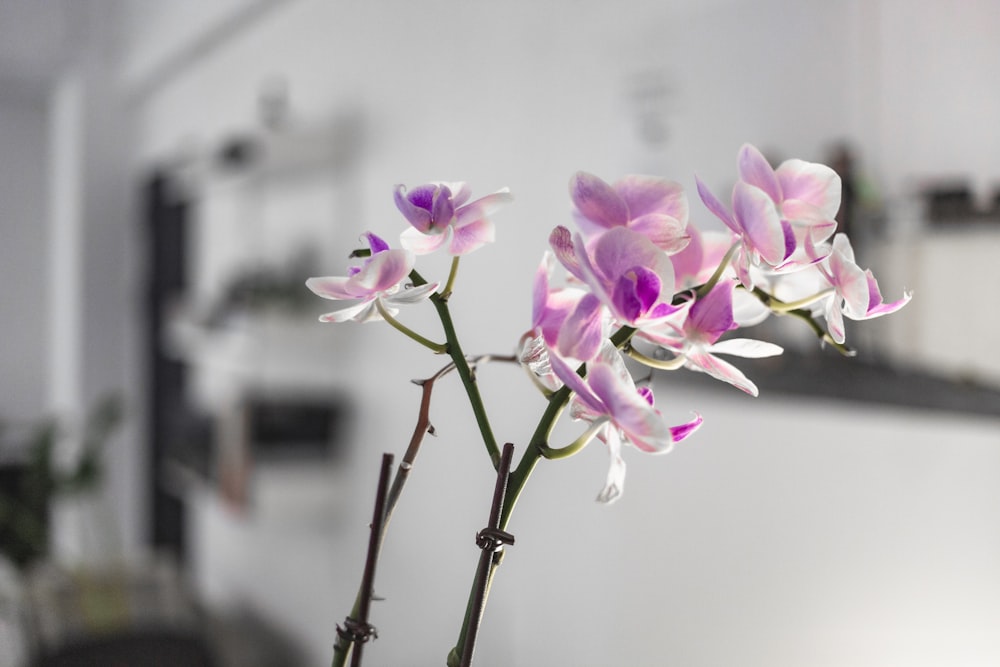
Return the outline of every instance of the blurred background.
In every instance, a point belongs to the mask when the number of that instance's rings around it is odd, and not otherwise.
[[[842,216],[863,267],[872,266],[889,300],[912,288],[915,300],[899,314],[848,329],[859,356],[842,360],[790,320],[761,325],[789,351],[784,360],[740,364],[762,389],[757,400],[684,371],[656,378],[659,404],[669,421],[701,411],[706,425],[668,457],[649,458],[631,450],[625,496],[611,508],[593,502],[606,472],[606,455],[596,444],[569,461],[540,464],[510,524],[517,540],[498,573],[477,652],[477,665],[781,666],[1000,665],[1000,365],[996,257],[1000,244],[1000,6],[993,0],[759,0],[485,2],[269,0],[0,0],[0,545],[0,664],[99,664],[87,650],[160,657],[164,664],[324,665],[360,579],[381,452],[402,453],[418,415],[419,391],[408,380],[432,376],[444,363],[385,326],[317,323],[330,306],[303,288],[310,275],[340,275],[365,229],[391,239],[405,226],[392,201],[393,185],[465,179],[478,197],[508,185],[517,200],[495,216],[498,241],[464,261],[452,308],[466,352],[509,354],[530,322],[530,283],[552,227],[570,220],[567,181],[580,168],[612,181],[627,173],[651,173],[684,183],[696,224],[714,224],[694,193],[695,173],[718,194],[732,187],[739,146],[750,141],[776,163],[792,156],[833,165],[846,182]],[[457,378],[437,387],[430,415],[438,436],[426,440],[384,547],[372,616],[380,638],[366,649],[367,665],[440,665],[457,636],[478,554],[473,536],[487,521],[493,476]],[[523,445],[543,408],[519,369],[494,363],[478,374],[498,438]],[[437,332],[433,313],[414,307],[403,316],[418,331]],[[430,258],[420,271],[441,279],[448,267]]]

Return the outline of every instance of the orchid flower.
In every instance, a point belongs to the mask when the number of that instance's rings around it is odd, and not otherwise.
[[[660,345],[675,354],[685,367],[702,372],[732,385],[753,396],[758,396],[758,388],[739,369],[715,355],[725,354],[750,358],[759,358],[779,355],[784,351],[780,346],[753,339],[735,338],[719,341],[723,334],[740,326],[734,316],[733,299],[735,281],[725,280],[718,283],[704,296],[696,300],[687,311],[685,320],[679,328],[669,325],[641,330],[638,335]],[[639,360],[659,367],[652,359],[637,354]],[[675,363],[671,367],[680,366]]]
[[[588,246],[579,234],[571,240],[569,229],[559,226],[550,234],[550,244],[556,256],[570,274],[587,284],[596,298],[607,307],[618,322],[627,326],[639,327],[662,320],[678,310],[672,303],[674,292],[674,271],[669,257],[651,241],[640,233],[625,227],[615,227],[597,237]],[[588,311],[591,318],[601,317],[601,310],[592,308]]]
[[[512,197],[508,189],[504,188],[492,194],[470,202],[471,190],[464,182],[436,182],[417,187],[406,193],[404,185],[397,185],[395,191],[396,206],[412,226],[401,233],[400,240],[403,247],[419,255],[430,253],[444,247],[451,256],[465,255],[495,239],[494,224],[486,217],[500,206],[511,201]]]
[[[608,333],[602,318],[593,316],[602,306],[595,296],[575,287],[556,289],[550,287],[551,273],[555,259],[551,252],[546,251],[536,272],[533,290],[532,329],[523,336],[519,347],[519,360],[536,382],[549,391],[557,389],[562,383],[553,375],[548,359],[550,347],[555,349],[564,357],[574,359],[578,364],[594,357]]]
[[[759,266],[762,262],[772,268],[781,266],[794,250],[796,243],[795,236],[790,224],[782,220],[774,203],[765,191],[741,181],[737,182],[732,191],[732,213],[722,204],[700,180],[696,179],[698,192],[704,204],[717,217],[735,234],[740,245],[733,263],[740,281],[748,289],[753,287],[754,282],[750,274],[750,266]]]
[[[600,300],[594,295],[576,287],[567,287],[553,290],[549,284],[555,257],[551,252],[546,251],[536,273],[533,290],[533,307],[532,328],[541,333],[546,345],[556,348],[560,355],[584,362],[596,355],[604,338],[608,336],[606,311],[602,309]]]
[[[610,185],[594,175],[580,171],[570,181],[570,194],[576,208],[575,217],[581,231],[588,240],[615,227],[626,227],[645,236],[667,253],[677,252],[688,244],[686,230],[688,215],[688,201],[679,183],[649,176],[629,175]]]
[[[750,144],[745,144],[739,152],[738,168],[741,181],[764,191],[774,203],[782,219],[790,224],[797,241],[797,248],[803,252],[790,264],[799,265],[812,263],[817,258],[814,250],[817,245],[827,240],[836,230],[835,217],[840,207],[842,185],[840,176],[828,166],[796,159],[783,161],[775,171],[760,151]]]
[[[845,330],[843,317],[858,320],[871,319],[897,311],[907,304],[912,297],[912,293],[904,290],[903,298],[890,303],[884,303],[877,281],[870,270],[862,270],[855,262],[853,249],[847,236],[841,232],[834,237],[832,251],[826,260],[819,266],[820,272],[833,288],[833,293],[826,302],[825,315],[830,335],[838,343],[845,342]]]
[[[350,320],[365,322],[385,319],[384,315],[394,316],[398,311],[397,305],[416,303],[430,297],[439,284],[434,283],[403,289],[402,282],[413,268],[415,257],[411,251],[402,249],[391,249],[383,239],[370,232],[364,235],[368,242],[371,252],[370,257],[364,259],[361,266],[350,268],[347,277],[313,277],[306,280],[306,286],[320,297],[338,301],[358,301],[351,306],[319,316],[321,322],[342,322]]]
[[[597,437],[607,444],[611,461],[605,485],[598,497],[599,502],[613,502],[622,494],[626,466],[621,454],[623,444],[631,444],[641,451],[653,454],[663,454],[696,430],[702,424],[702,417],[698,415],[688,423],[670,427],[666,424],[661,414],[653,405],[652,391],[647,387],[637,389],[618,352],[612,345],[608,344],[602,350],[601,354],[587,365],[588,370],[587,379],[582,378],[556,355],[551,355],[550,360],[553,371],[576,395],[571,414],[576,419],[588,422],[592,425],[582,437],[582,447],[591,437]]]

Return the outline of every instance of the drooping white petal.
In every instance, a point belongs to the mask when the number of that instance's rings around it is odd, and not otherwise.
[[[750,338],[728,338],[706,348],[711,354],[728,354],[746,359],[762,359],[766,357],[777,357],[784,353],[785,349],[778,345],[766,341]]]
[[[339,323],[351,320],[362,321],[368,321],[374,318],[373,313],[377,316],[377,311],[374,304],[375,298],[373,295],[371,298],[356,303],[339,310],[324,314],[319,317],[320,321],[330,323]]]
[[[440,283],[429,283],[422,285],[403,289],[395,293],[383,296],[382,299],[383,303],[405,305],[416,303],[429,298],[435,291]]]
[[[704,372],[714,378],[728,383],[754,397],[758,396],[758,390],[755,384],[751,381],[737,368],[731,364],[707,352],[697,352],[688,354],[688,364],[690,368]]]
[[[430,233],[426,234],[413,227],[408,228],[400,234],[400,244],[406,249],[418,255],[422,255],[429,254],[450,243],[453,232],[453,228],[449,225],[439,233]]]
[[[606,425],[602,439],[608,447],[609,461],[609,468],[604,486],[596,498],[598,502],[609,504],[617,500],[623,492],[626,469],[626,465],[621,454],[622,446],[621,439],[616,429],[611,425]]]

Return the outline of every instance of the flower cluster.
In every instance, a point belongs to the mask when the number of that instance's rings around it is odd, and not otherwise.
[[[576,229],[560,226],[553,230],[534,280],[531,328],[521,337],[518,358],[542,393],[588,426],[577,440],[561,448],[548,443],[553,417],[539,427],[538,455],[553,459],[571,455],[595,438],[605,443],[612,461],[599,500],[612,501],[621,494],[625,472],[622,450],[626,444],[646,453],[665,453],[702,425],[700,416],[670,427],[655,406],[651,388],[632,379],[625,356],[654,369],[689,369],[702,372],[755,396],[756,385],[723,356],[764,357],[782,353],[774,343],[732,336],[734,330],[760,322],[772,313],[792,314],[808,322],[824,341],[846,352],[844,318],[863,320],[894,312],[909,302],[910,293],[891,303],[884,302],[873,274],[857,266],[848,238],[835,232],[841,180],[829,166],[791,159],[774,169],[754,146],[744,145],[737,160],[738,177],[727,206],[698,180],[697,192],[706,209],[726,226],[723,232],[703,232],[690,223],[688,198],[679,183],[647,176],[627,176],[612,184],[583,171],[572,177],[569,189]],[[439,182],[395,191],[395,204],[409,225],[400,235],[400,249],[393,249],[374,233],[365,234],[369,250],[358,253],[361,263],[345,277],[311,278],[306,285],[321,297],[355,303],[320,318],[332,322],[384,320],[434,351],[455,353],[456,342],[434,343],[396,321],[398,306],[430,299],[446,300],[452,290],[459,258],[494,240],[494,227],[488,216],[512,198],[506,188],[474,201],[466,184]],[[443,290],[413,272],[416,255],[443,250],[453,257],[452,272]],[[810,292],[779,300],[792,283],[814,285]],[[492,436],[480,422],[489,449]],[[561,268],[565,278],[557,283],[556,270]]]

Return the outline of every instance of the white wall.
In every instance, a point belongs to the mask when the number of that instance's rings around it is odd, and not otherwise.
[[[531,277],[552,226],[567,221],[566,181],[573,171],[586,168],[610,179],[631,170],[654,170],[692,185],[695,171],[716,189],[732,182],[738,145],[748,140],[777,155],[820,159],[828,143],[848,136],[863,140],[862,157],[890,194],[913,174],[938,164],[917,155],[952,155],[943,165],[972,164],[983,182],[1000,172],[976,111],[947,124],[912,108],[937,89],[949,103],[997,105],[996,87],[956,87],[949,77],[958,68],[974,79],[996,71],[988,36],[974,43],[985,58],[972,58],[945,40],[928,45],[917,41],[945,10],[890,2],[721,2],[667,6],[647,2],[463,3],[332,3],[304,0],[277,5],[133,101],[141,160],[210,151],[231,133],[256,126],[257,93],[277,74],[288,81],[294,121],[307,125],[359,110],[365,120],[361,157],[352,176],[357,202],[328,222],[352,240],[367,227],[391,237],[403,227],[390,199],[392,184],[464,178],[481,194],[509,184],[517,204],[496,216],[499,243],[466,260],[453,305],[467,351],[507,352],[527,325]],[[511,525],[519,540],[499,574],[477,664],[780,665],[991,664],[1000,654],[992,629],[997,622],[996,459],[996,420],[967,420],[851,406],[760,401],[719,393],[667,392],[669,415],[703,411],[709,422],[695,440],[665,460],[630,459],[628,490],[618,507],[599,508],[590,501],[603,477],[604,458],[596,448],[565,464],[541,466]],[[247,600],[308,645],[314,664],[326,664],[333,625],[346,614],[359,574],[378,457],[385,448],[398,453],[409,436],[418,396],[407,379],[429,375],[441,364],[384,326],[354,331],[342,354],[355,371],[348,386],[359,398],[358,430],[347,485],[354,503],[327,514],[316,506],[278,528],[259,516],[236,519],[207,504],[197,507],[201,583],[212,601]],[[437,393],[433,415],[440,436],[427,442],[380,567],[375,615],[383,637],[368,650],[374,664],[437,664],[454,638],[477,556],[471,539],[485,519],[491,479],[460,391],[449,383]],[[489,368],[481,376],[500,438],[524,443],[539,405],[515,369]],[[991,5],[962,5],[949,29],[990,22]],[[667,143],[642,142],[635,132],[644,113],[669,132]],[[668,90],[643,103],[635,100],[637,81]],[[406,322],[433,332],[433,318],[412,312]],[[696,203],[694,219],[709,218]]]
[[[0,95],[0,201],[0,227],[3,239],[0,243],[0,268],[3,284],[0,290],[0,321],[7,323],[3,345],[0,349],[0,373],[5,389],[0,400],[0,419],[33,420],[45,414],[47,395],[47,362],[46,343],[48,338],[49,316],[46,307],[49,248],[46,201],[46,150],[47,112],[44,97]]]

